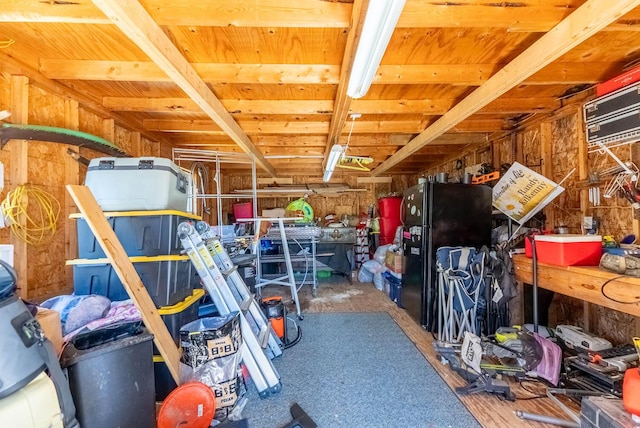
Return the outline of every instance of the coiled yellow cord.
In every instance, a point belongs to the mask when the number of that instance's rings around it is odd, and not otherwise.
[[[8,193],[1,205],[2,211],[16,237],[29,244],[37,245],[47,243],[51,241],[57,229],[57,222],[60,212],[60,202],[48,192],[28,184],[23,184]]]

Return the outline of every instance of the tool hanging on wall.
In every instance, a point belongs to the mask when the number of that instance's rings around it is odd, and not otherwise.
[[[598,171],[593,171],[589,173],[589,184],[590,186],[588,190],[589,192],[589,200],[591,204],[595,207],[601,205],[600,184],[600,176]]]

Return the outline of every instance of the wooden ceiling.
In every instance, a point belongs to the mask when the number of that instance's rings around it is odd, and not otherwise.
[[[505,135],[524,119],[553,112],[571,100],[569,95],[615,76],[640,60],[640,0],[527,0],[518,2],[407,0],[371,88],[363,99],[350,99],[346,94],[346,85],[368,1],[274,0],[195,1],[191,0],[75,0],[71,2],[21,0],[3,0],[0,12],[0,41],[16,41],[0,51],[0,60],[45,86],[60,88],[94,111],[111,114],[121,125],[177,147],[227,151],[244,151],[254,155],[260,172],[272,176],[306,175],[322,176],[324,156],[336,140],[346,145],[353,113],[357,113],[347,154],[373,157],[372,176],[387,173],[418,173],[467,146]]]

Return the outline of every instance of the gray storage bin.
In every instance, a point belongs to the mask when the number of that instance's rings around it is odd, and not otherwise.
[[[159,256],[155,257],[130,257],[135,269],[140,276],[142,282],[157,307],[171,306],[180,302],[187,298],[199,284],[197,274],[188,256]],[[112,266],[106,259],[77,259],[68,261],[67,264],[73,266],[74,286],[74,292],[79,295],[96,294],[103,295],[114,301],[127,300],[129,296]]]
[[[81,427],[102,428],[131,428],[154,427],[156,423],[154,369],[153,363],[152,346],[153,334],[143,333],[80,350],[75,347],[73,342],[66,347],[61,358],[61,366],[67,370],[70,388],[77,411],[77,418]]]
[[[201,218],[190,213],[168,210],[161,211],[130,211],[104,214],[128,256],[149,256],[172,255],[180,254],[182,249],[180,241],[177,235],[177,225],[186,221],[197,221]],[[81,214],[74,214],[70,217],[77,219],[78,258],[103,258],[105,254],[96,239],[87,222]]]

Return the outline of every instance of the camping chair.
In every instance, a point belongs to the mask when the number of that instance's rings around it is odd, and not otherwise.
[[[484,291],[484,253],[479,251],[472,247],[440,247],[436,253],[436,264],[438,272],[438,331],[439,339],[448,342],[459,342],[462,338],[465,331],[469,331],[475,334],[478,330],[477,321],[477,310],[479,297]]]

